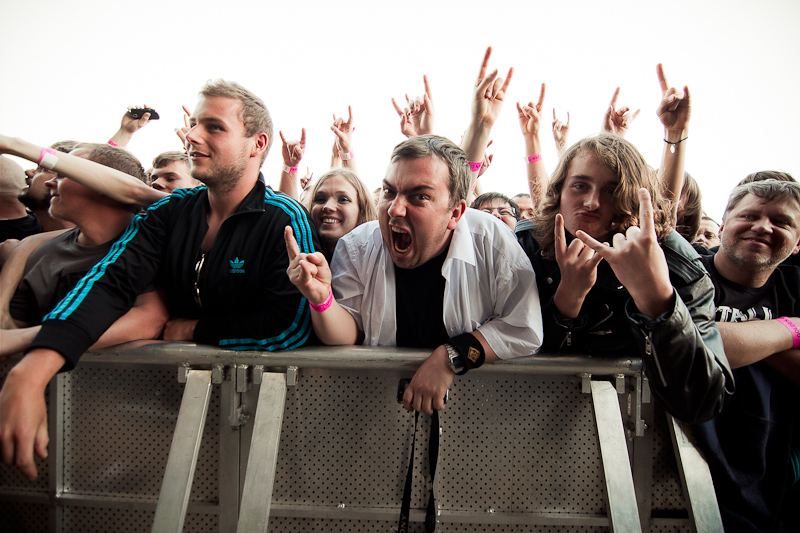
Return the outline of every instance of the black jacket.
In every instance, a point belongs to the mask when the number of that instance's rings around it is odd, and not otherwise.
[[[669,269],[671,282],[677,295],[672,311],[652,320],[638,312],[628,292],[619,282],[607,262],[600,262],[596,283],[585,299],[578,318],[568,320],[562,319],[552,300],[562,277],[557,262],[545,259],[530,230],[517,233],[520,242],[531,260],[537,279],[544,325],[543,351],[586,353],[599,356],[635,353],[641,357],[654,395],[666,410],[682,421],[693,422],[708,420],[718,413],[734,391],[733,377],[725,356],[719,331],[714,323],[713,286],[698,256],[689,243],[674,231],[667,235],[661,244]]]
[[[155,203],[134,219],[110,251],[44,319],[41,331],[28,350],[43,347],[56,350],[67,359],[66,369],[73,367],[81,356],[117,318],[129,310],[136,298],[151,281],[166,291],[171,316],[199,320],[194,332],[194,341],[232,349],[284,350],[299,347],[308,339],[312,330],[307,302],[287,277],[288,258],[283,235],[286,225],[292,225],[301,252],[310,253],[319,248],[315,232],[304,208],[293,199],[265,187],[260,178],[231,217],[223,221],[212,247],[206,255],[199,282],[195,267],[201,256],[201,243],[207,231],[208,195],[206,188],[182,189]],[[197,300],[196,283],[200,289],[200,304]]]

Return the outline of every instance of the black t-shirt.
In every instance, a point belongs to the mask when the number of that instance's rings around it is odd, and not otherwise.
[[[396,341],[398,347],[435,348],[448,341],[449,337],[443,319],[443,304],[446,281],[442,274],[442,267],[447,255],[447,249],[443,253],[415,269],[403,269],[395,266],[396,304],[396,320],[397,324]]]
[[[27,214],[24,218],[0,221],[0,242],[10,239],[23,239],[28,236],[41,233],[43,230],[35,216],[31,214]]]
[[[729,531],[761,530],[774,531],[780,515],[790,516],[800,502],[800,485],[791,490],[792,474],[789,457],[800,445],[800,412],[797,408],[800,389],[764,361],[733,369],[737,391],[719,415],[712,420],[694,427],[693,432],[706,456],[712,475],[725,529]],[[737,322],[774,319],[783,316],[795,316],[799,314],[800,268],[783,264],[778,267],[764,286],[757,288],[747,287],[733,282],[720,275],[714,264],[714,254],[701,258],[715,286],[716,320],[720,322]]]

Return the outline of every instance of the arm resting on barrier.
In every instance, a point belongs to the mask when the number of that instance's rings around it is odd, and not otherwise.
[[[54,375],[64,366],[65,360],[59,353],[48,349],[40,349],[29,352],[9,373],[0,393],[0,453],[4,464],[17,466],[28,479],[32,480],[36,478],[38,473],[34,462],[33,453],[43,458],[47,457],[47,447],[49,440],[47,425],[47,413],[44,398],[45,388]]]
[[[444,398],[454,379],[454,374],[451,368],[447,351],[443,345],[438,347],[434,351],[418,369],[403,396],[403,402],[405,409],[431,413],[435,410],[441,410],[445,408]],[[497,361],[499,358],[486,341],[481,333],[477,330],[472,333],[482,345],[485,355],[485,362]]]
[[[782,324],[775,320],[755,320],[746,322],[716,322],[721,333],[726,355],[733,369],[752,364],[779,352],[792,349],[793,343],[792,333]],[[794,321],[800,324],[800,319],[794,317]]]

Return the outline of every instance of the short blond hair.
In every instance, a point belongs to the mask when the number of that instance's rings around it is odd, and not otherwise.
[[[242,106],[240,117],[245,128],[246,137],[252,137],[258,133],[265,133],[268,138],[268,144],[262,158],[262,162],[270,150],[273,140],[273,124],[270,113],[261,99],[238,83],[221,79],[208,80],[198,93],[202,97],[223,97],[235,99],[241,102]]]

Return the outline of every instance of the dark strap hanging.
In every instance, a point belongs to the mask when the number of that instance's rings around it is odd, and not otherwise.
[[[425,529],[426,533],[433,533],[436,525],[436,515],[435,502],[433,492],[433,484],[438,457],[439,443],[439,423],[438,412],[434,410],[431,420],[431,424],[429,440],[429,467],[431,478],[431,489],[429,495],[428,503],[425,522]],[[412,439],[410,459],[402,501],[400,517],[398,527],[398,533],[408,533],[411,492],[412,488],[416,433],[418,424],[419,412],[415,412],[414,432]]]
[[[439,422],[438,411],[434,410],[432,415],[429,440],[429,467],[431,479],[431,486],[425,522],[426,526],[426,533],[433,533],[436,525],[436,513],[433,486],[435,478],[435,473],[438,459],[439,445]]]

